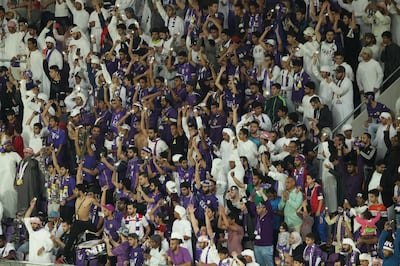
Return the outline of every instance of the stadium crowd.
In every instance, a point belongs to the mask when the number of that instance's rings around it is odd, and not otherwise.
[[[182,265],[217,266],[250,265],[254,266],[293,265],[399,266],[400,259],[400,117],[377,98],[400,74],[400,2],[395,0],[294,0],[117,0],[111,3],[100,0],[7,0],[0,7],[0,104],[0,152],[0,259],[47,263],[86,265]],[[361,104],[368,114],[361,136],[354,136],[352,131],[353,109]]]

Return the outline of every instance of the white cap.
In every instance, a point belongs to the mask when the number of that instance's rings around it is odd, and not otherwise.
[[[199,236],[197,240],[199,241],[197,242],[209,242],[209,240],[208,236],[204,235],[200,235],[202,236]]]
[[[100,64],[100,59],[96,56],[92,56],[91,59],[91,63],[94,64]]]
[[[48,36],[45,38],[45,42],[49,42],[54,44],[52,45],[56,45],[56,41],[52,36]]]
[[[168,181],[166,184],[166,188],[172,193],[177,193],[177,189],[176,184],[174,181]]]
[[[83,5],[86,3],[82,0],[75,0],[75,2],[80,3],[82,5]]]
[[[304,30],[303,34],[306,36],[313,37],[315,34],[315,32],[313,28],[312,27],[308,27]]]
[[[46,102],[50,101],[49,100],[49,96],[44,93],[39,93],[37,97],[37,98],[42,100]]]
[[[373,53],[373,52],[371,48],[367,47],[364,47],[361,52],[364,53],[366,53],[370,55],[371,57]]]
[[[80,114],[80,108],[75,108],[71,111],[70,116],[73,117],[74,117]]]
[[[271,44],[269,45],[275,46],[276,45],[276,41],[273,39],[267,39],[266,44]]]
[[[380,114],[380,118],[382,118],[389,119],[391,116],[392,115],[388,112],[383,112]]]
[[[184,157],[183,156],[182,154],[176,154],[172,156],[172,160],[174,163],[179,162],[180,158]]]
[[[329,72],[327,73],[331,72],[331,67],[326,65],[324,65],[320,67],[320,72]]]
[[[79,93],[75,93],[77,94],[71,99],[75,99],[74,100],[79,97],[82,98],[83,102],[86,102],[86,96],[81,92],[77,92]]]
[[[184,217],[186,213],[186,209],[183,207],[179,205],[176,205],[174,209],[175,212],[179,214],[182,219]]]
[[[26,96],[31,97],[35,97],[36,96],[31,90],[27,90],[29,91],[26,91]]]
[[[82,32],[81,31],[81,29],[77,26],[73,27],[70,31],[70,33]],[[75,0],[79,2],[80,1],[82,0]]]
[[[342,126],[342,131],[344,132],[350,130],[352,130],[352,125],[350,124],[346,124]]]
[[[366,260],[370,262],[371,262],[372,259],[370,255],[366,253],[362,253],[364,254],[360,254],[359,258],[360,262],[362,260]]]
[[[135,106],[139,108],[140,109],[142,109],[142,104],[140,102],[136,102],[132,104],[134,105],[132,106]]]
[[[119,127],[122,129],[124,129],[130,131],[131,127],[127,124],[123,124]]]
[[[183,240],[183,239],[182,235],[176,232],[172,232],[170,239],[172,240],[173,239]]]
[[[288,61],[290,57],[288,56],[283,56],[281,59],[282,62],[287,62]]]

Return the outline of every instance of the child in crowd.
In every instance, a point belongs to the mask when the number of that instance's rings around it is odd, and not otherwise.
[[[287,224],[283,222],[280,226],[279,229],[278,239],[276,247],[276,251],[277,250],[279,254],[283,254],[289,251],[289,241],[290,235]]]
[[[303,256],[305,263],[306,266],[316,266],[321,265],[322,259],[322,252],[320,248],[315,244],[315,239],[314,234],[311,233],[306,236],[306,247],[304,250]]]

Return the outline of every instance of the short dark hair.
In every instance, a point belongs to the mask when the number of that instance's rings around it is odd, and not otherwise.
[[[320,103],[321,102],[319,97],[317,96],[313,96],[310,100],[309,102],[312,103]]]
[[[26,41],[33,43],[32,44],[37,47],[37,40],[34,38],[30,38]]]
[[[79,190],[80,191],[84,192],[85,194],[86,190],[86,186],[83,184],[76,184],[75,188]]]
[[[240,133],[241,131],[244,135],[248,136],[249,134],[249,130],[246,128],[242,127],[240,130]]]
[[[279,90],[281,90],[281,84],[277,83],[273,83],[271,87],[274,87],[278,89]]]
[[[43,127],[44,126],[40,123],[36,123],[32,126],[37,127],[41,130]]]
[[[314,240],[315,240],[315,237],[313,233],[309,233],[306,235],[306,239],[307,238]]]
[[[283,105],[281,107],[280,105],[277,109],[279,110],[277,111],[281,111],[285,113],[286,115],[288,112],[288,107]]]
[[[57,72],[58,74],[60,71],[60,70],[58,66],[57,65],[53,65],[49,67],[49,69]]]
[[[371,194],[377,197],[378,197],[380,192],[379,193],[378,189],[371,189],[373,190],[369,190],[368,193],[369,194]]]
[[[390,31],[386,31],[384,32],[383,32],[381,36],[382,38],[385,37],[391,40],[392,40],[392,33]]]
[[[292,124],[288,124],[284,126],[284,133],[285,135],[292,130],[292,129],[296,126]]]

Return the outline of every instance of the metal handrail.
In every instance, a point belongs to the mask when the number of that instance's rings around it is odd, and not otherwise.
[[[333,134],[347,122],[349,118],[351,118],[354,114],[356,112],[364,105],[364,102],[362,100],[361,103],[350,113],[332,130],[332,134]],[[380,89],[382,88],[384,84],[386,84],[389,79],[393,77],[393,75],[399,71],[400,70],[400,66],[396,68],[396,70],[391,73],[382,83],[380,87]]]

